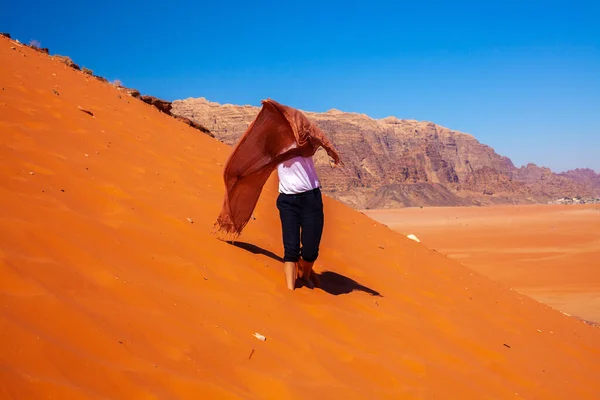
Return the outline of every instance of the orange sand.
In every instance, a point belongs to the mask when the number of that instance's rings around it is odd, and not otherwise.
[[[366,214],[400,232],[413,233],[425,244],[485,275],[564,312],[590,320],[600,322],[600,205],[530,205],[524,206],[467,207],[453,208],[409,208],[398,210],[381,210],[367,211]]]
[[[252,220],[237,247],[218,240],[209,233],[222,201],[222,165],[231,149],[137,100],[120,95],[116,89],[0,37],[0,399],[58,398],[63,399],[253,398],[268,399],[308,398],[385,399],[458,398],[599,399],[600,331],[508,289],[326,197],[326,222],[322,254],[316,265],[326,289],[286,291],[277,255],[282,252],[274,179],[269,182]],[[255,331],[268,337],[263,343],[252,336]],[[93,117],[79,110],[79,106],[94,113]]]

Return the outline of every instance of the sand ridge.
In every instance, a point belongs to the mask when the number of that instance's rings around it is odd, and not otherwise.
[[[325,196],[326,219],[322,254],[315,267],[322,275],[325,289],[286,291],[281,272],[279,224],[275,206],[276,181],[269,181],[252,220],[236,246],[216,239],[210,232],[222,201],[222,169],[230,148],[110,86],[34,51],[0,37],[0,263],[0,398],[49,398],[307,398],[318,394],[326,398],[517,398],[599,398],[600,388],[595,371],[600,370],[600,332],[487,278]],[[253,337],[255,331],[268,337],[264,343]]]

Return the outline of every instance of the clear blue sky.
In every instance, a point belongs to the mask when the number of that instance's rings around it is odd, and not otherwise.
[[[24,1],[4,1],[0,13],[0,29],[25,42],[36,39],[53,53],[64,54],[110,80],[119,78],[125,85],[168,100],[199,96],[222,103],[259,105],[260,100],[268,97],[307,111],[325,111],[332,108],[366,114],[376,118],[392,115],[401,118],[427,120],[471,134],[503,155],[509,156],[517,166],[531,161],[558,171],[578,167],[589,167],[600,171],[600,0],[591,1],[383,1],[306,1],[182,2],[178,1],[112,2],[71,1],[38,2]]]

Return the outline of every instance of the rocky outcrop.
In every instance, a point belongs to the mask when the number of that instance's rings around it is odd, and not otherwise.
[[[516,168],[509,158],[499,155],[490,147],[477,141],[473,136],[446,128],[432,123],[389,117],[377,120],[362,114],[348,113],[333,109],[323,113],[306,112],[307,116],[323,130],[333,142],[344,160],[345,168],[330,168],[329,159],[323,151],[316,152],[315,163],[325,192],[355,208],[384,208],[405,206],[485,204],[504,203],[545,202],[566,195],[574,196],[587,194],[587,187],[567,177],[561,177],[547,169],[530,167]],[[220,140],[231,145],[237,141],[258,113],[260,107],[220,104],[200,98],[173,101],[172,113],[188,118],[205,126]]]
[[[141,96],[140,92],[136,89],[131,88],[127,88],[123,86],[117,86],[117,89],[127,95],[136,98],[140,98]]]
[[[51,57],[61,62],[74,69],[79,70],[80,70],[80,67],[69,58],[71,57],[59,55],[54,55]]]
[[[176,119],[204,133],[209,136],[214,138],[215,136],[207,128],[200,124],[188,118],[180,116],[174,116]]]
[[[171,115],[172,103],[152,96],[146,95],[140,96],[140,100],[155,107],[160,111],[163,112],[168,115]]]
[[[49,49],[47,48],[42,48],[38,46],[34,45],[24,45],[38,52],[48,55],[49,53]]]
[[[175,115],[171,113],[172,103],[149,95],[141,95],[137,89],[129,88],[120,85],[116,88],[123,93],[134,98],[138,98],[142,101],[155,107],[162,112],[173,117],[189,126],[198,130],[209,136],[214,138],[216,136],[211,131],[202,124],[180,115]]]

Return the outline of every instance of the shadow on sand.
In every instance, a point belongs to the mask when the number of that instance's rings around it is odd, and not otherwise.
[[[361,291],[369,294],[372,296],[383,297],[379,292],[360,284],[352,279],[338,273],[331,271],[323,271],[323,272],[316,274],[320,282],[320,289],[332,295],[348,294],[354,291]]]
[[[277,255],[270,251],[264,249],[255,245],[243,242],[233,241],[227,241],[227,243],[245,250],[250,252],[254,254],[261,254],[269,257],[281,263],[284,262],[283,258]]]
[[[320,283],[319,288],[328,293],[335,296],[344,294],[348,294],[358,290],[369,294],[372,296],[382,297],[379,292],[360,284],[352,279],[338,273],[331,271],[323,271],[323,272],[315,274]],[[227,241],[227,243],[255,254],[260,254],[271,258],[278,262],[282,263],[284,262],[283,258],[272,252],[255,245],[243,242],[233,241]],[[297,282],[298,287],[303,287],[301,281]]]

